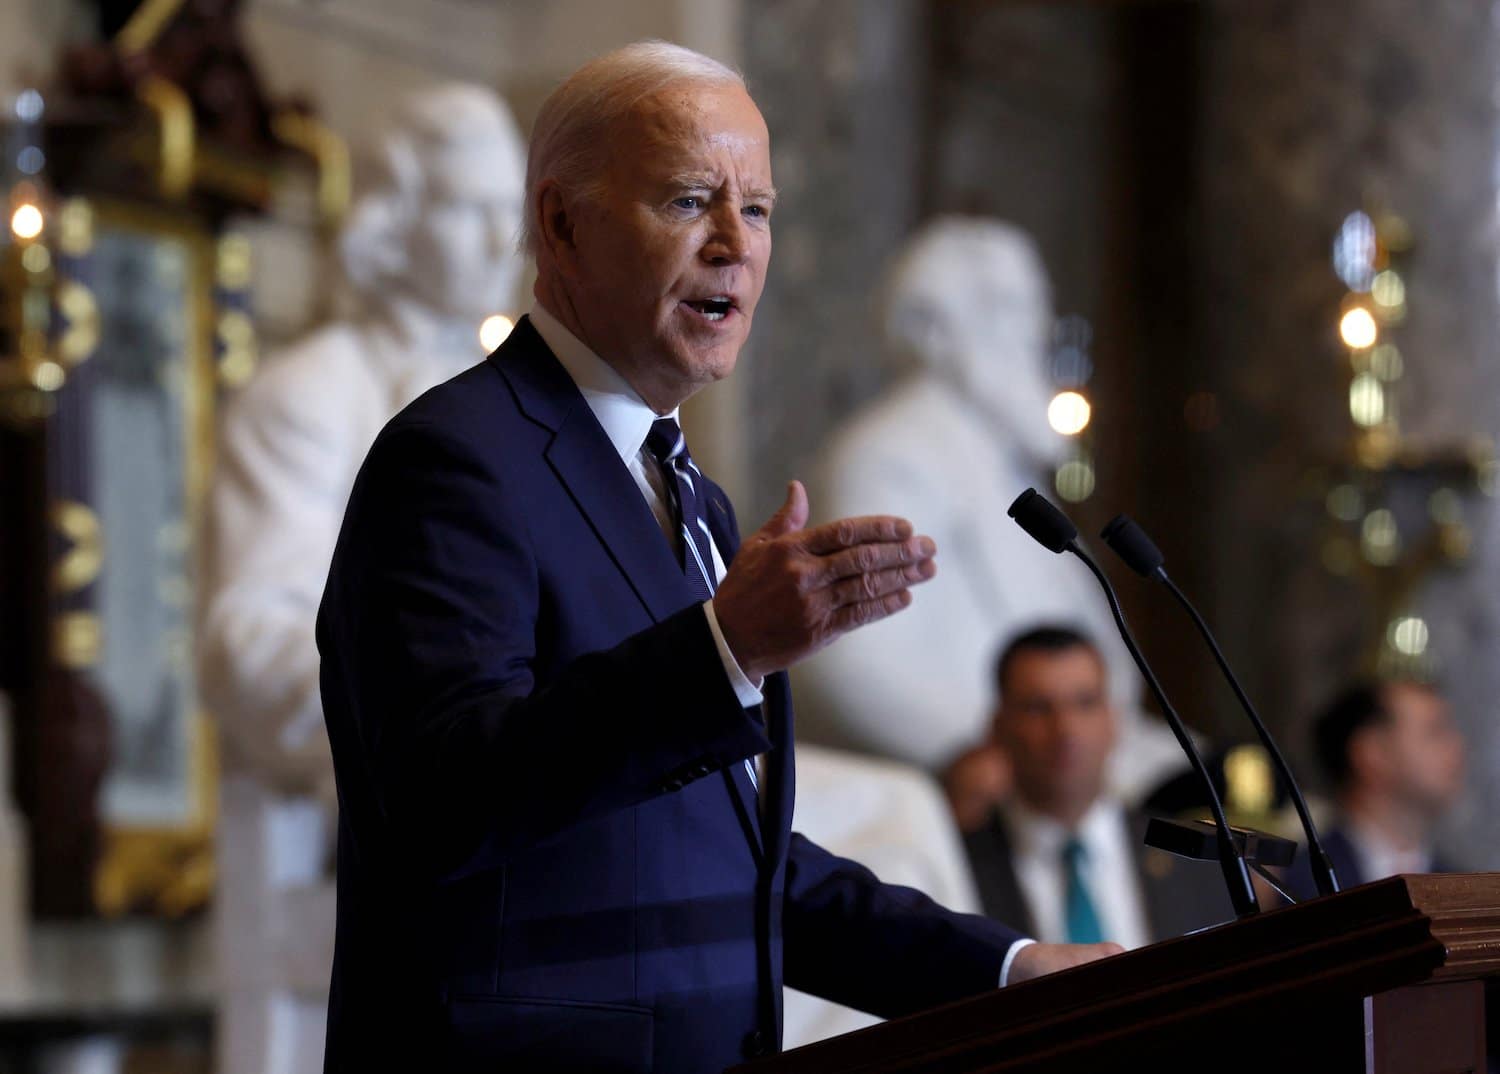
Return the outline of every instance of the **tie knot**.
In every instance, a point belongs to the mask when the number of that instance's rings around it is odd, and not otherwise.
[[[685,439],[676,421],[670,417],[657,419],[653,422],[646,439],[646,447],[658,461],[665,465],[669,465],[681,455],[685,453],[686,448]]]
[[[1062,847],[1062,854],[1064,862],[1071,868],[1076,868],[1082,865],[1087,859],[1087,850],[1081,839],[1074,834],[1066,840]]]

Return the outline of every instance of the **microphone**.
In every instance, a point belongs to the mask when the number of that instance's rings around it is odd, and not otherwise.
[[[1205,621],[1195,607],[1165,571],[1163,555],[1142,528],[1123,513],[1114,519],[1102,530],[1101,537],[1131,568],[1144,577],[1162,582],[1192,619],[1280,775],[1294,805],[1307,840],[1311,870],[1320,896],[1341,891],[1333,865],[1322,844],[1300,787],[1276,742],[1246,694]]]
[[[1232,903],[1238,918],[1258,913],[1259,906],[1249,872],[1226,818],[1222,803],[1205,764],[1180,718],[1140,650],[1125,620],[1115,591],[1098,565],[1078,544],[1076,527],[1058,509],[1029,487],[1010,506],[1007,513],[1031,536],[1053,553],[1072,552],[1089,568],[1105,592],[1116,626],[1129,652],[1161,707],[1171,729],[1207,792],[1217,835],[1218,856]]]

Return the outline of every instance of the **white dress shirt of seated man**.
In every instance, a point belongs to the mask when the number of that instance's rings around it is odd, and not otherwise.
[[[1151,934],[1138,872],[1132,831],[1122,804],[1107,791],[1109,761],[1119,736],[1117,713],[1110,699],[1105,661],[1088,637],[1067,627],[1041,627],[1019,637],[1005,649],[997,669],[1000,694],[993,719],[994,739],[1010,761],[1014,792],[1001,811],[1009,834],[1017,886],[1029,909],[1037,938],[1043,942],[1112,941],[1131,949],[1151,942]]]

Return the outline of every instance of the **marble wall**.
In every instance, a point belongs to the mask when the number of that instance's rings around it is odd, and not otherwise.
[[[1370,606],[1356,585],[1330,576],[1318,561],[1323,508],[1313,470],[1346,452],[1349,434],[1347,370],[1335,330],[1343,288],[1330,268],[1331,242],[1342,218],[1374,196],[1408,219],[1416,240],[1407,275],[1410,316],[1399,332],[1406,370],[1397,395],[1405,432],[1424,449],[1500,432],[1500,360],[1496,214],[1500,63],[1494,5],[1466,0],[1434,0],[1417,10],[1400,0],[1361,0],[1335,5],[1269,0],[1255,5],[1215,0],[1204,19],[1202,196],[1195,255],[1204,272],[1202,359],[1224,420],[1211,446],[1215,478],[1204,492],[1216,614],[1228,648],[1241,654],[1269,714],[1296,728],[1351,667]],[[1483,774],[1500,771],[1500,737],[1493,716],[1500,675],[1500,515],[1479,496],[1469,506],[1477,540],[1474,558],[1464,570],[1436,578],[1420,599],[1453,699],[1474,743],[1474,794],[1461,828],[1478,835],[1500,802],[1500,788]],[[1464,861],[1493,867],[1500,863],[1500,850],[1488,836],[1466,842]]]
[[[870,311],[882,264],[919,219],[919,184],[925,149],[921,130],[927,82],[926,5],[910,0],[876,4],[855,0],[777,0],[746,6],[743,45],[743,68],[772,133],[774,179],[779,190],[772,266],[752,337],[738,374],[746,412],[755,418],[745,430],[747,492],[738,497],[742,528],[752,530],[781,503],[788,479],[806,476],[808,462],[834,423],[876,392],[889,378]]]

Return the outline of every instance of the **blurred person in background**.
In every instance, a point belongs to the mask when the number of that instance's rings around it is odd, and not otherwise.
[[[1117,942],[1131,949],[1233,918],[1218,864],[1183,860],[1143,845],[1146,818],[1127,809],[1107,787],[1106,773],[1118,736],[1118,718],[1110,698],[1105,661],[1091,638],[1072,627],[1047,625],[1022,633],[1007,644],[993,667],[997,696],[992,719],[993,746],[1008,759],[1013,791],[965,840],[986,914],[1016,923],[1041,940],[1053,942]]]
[[[1406,680],[1381,683],[1359,682],[1344,689],[1329,703],[1314,724],[1313,737],[1318,760],[1337,805],[1336,819],[1320,834],[1343,889],[1396,874],[1460,871],[1441,858],[1433,843],[1437,826],[1462,793],[1465,775],[1465,741],[1442,694],[1432,685]],[[1306,895],[1315,893],[1304,867],[1293,881]]]
[[[210,503],[200,673],[204,694],[219,723],[225,758],[221,816],[218,955],[222,973],[218,1044],[221,1074],[320,1071],[333,936],[331,853],[335,796],[332,761],[319,693],[315,614],[356,470],[383,423],[419,394],[483,358],[476,331],[485,317],[510,306],[524,261],[514,245],[524,202],[524,148],[505,102],[483,86],[447,84],[413,92],[395,109],[377,146],[371,174],[340,236],[337,254],[354,310],[266,360],[254,381],[227,409]]]

